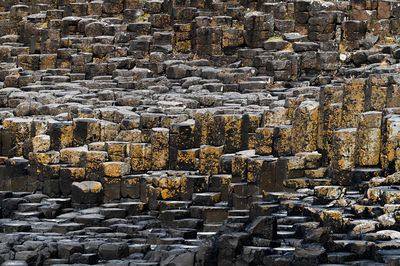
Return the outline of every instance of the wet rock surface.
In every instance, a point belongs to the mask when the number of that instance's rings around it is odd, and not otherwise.
[[[399,3],[391,0],[365,1],[237,1],[113,0],[93,1],[7,0],[0,3],[0,264],[5,265],[238,265],[398,265],[400,261],[400,154]]]

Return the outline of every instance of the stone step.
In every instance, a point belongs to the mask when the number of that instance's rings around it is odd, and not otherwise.
[[[220,207],[214,206],[216,207],[208,206],[191,206],[190,209],[191,217],[195,218],[204,219],[205,223],[223,223],[228,216],[228,212],[229,208],[227,207]]]
[[[70,208],[71,206],[71,198],[49,198],[45,199],[45,202],[52,203],[60,204],[61,206],[61,208]]]
[[[221,198],[221,193],[219,192],[207,192],[203,193],[193,193],[192,199],[193,205],[210,206],[212,206],[220,202]]]
[[[278,224],[291,225],[295,224],[296,223],[303,223],[309,221],[310,218],[309,217],[301,216],[285,216],[287,217],[278,218]]]
[[[76,223],[80,223],[82,224],[95,226],[101,224],[101,222],[107,218],[103,215],[99,213],[92,213],[94,214],[89,214],[77,215],[74,219],[74,220]]]
[[[400,259],[399,249],[389,249],[387,250],[378,250],[377,252],[382,259],[383,262],[390,265],[391,264],[399,263]]]
[[[263,196],[263,200],[265,201],[274,202],[278,202],[282,200],[299,200],[304,197],[308,196],[307,194],[295,192],[265,192]]]
[[[327,254],[328,258],[328,263],[337,264],[343,264],[349,261],[352,261],[356,259],[357,258],[355,254],[351,252],[331,252]]]
[[[201,239],[208,239],[213,236],[217,234],[215,230],[215,232],[213,231],[206,231],[202,232],[198,232],[198,238]]]
[[[293,225],[279,224],[278,223],[277,228],[278,230],[283,231],[294,231],[294,227]]]
[[[288,252],[294,252],[295,250],[295,248],[294,247],[282,246],[284,247],[279,247],[273,248],[274,253],[282,255]]]
[[[160,264],[157,262],[152,262],[144,260],[132,260],[129,265],[136,266],[156,266]]]
[[[52,231],[56,233],[64,234],[68,232],[80,230],[84,228],[84,225],[79,223],[60,223],[58,224],[57,224],[52,227]]]
[[[250,217],[248,216],[229,216],[228,214],[227,222],[232,223],[244,223],[248,222]]]
[[[287,211],[285,210],[280,210],[271,214],[273,215],[271,216],[274,216],[278,218],[284,218],[288,216]]]
[[[182,244],[184,242],[184,238],[176,237],[174,238],[161,238],[158,243],[161,245],[173,245]]]
[[[229,210],[228,212],[228,216],[248,216],[249,214],[249,210]]]
[[[139,215],[139,214],[144,212],[147,208],[147,204],[142,202],[121,202],[123,203],[119,203],[118,206],[121,210],[122,209],[126,210],[126,213],[128,216]]]
[[[168,224],[172,223],[175,220],[190,218],[190,210],[188,209],[178,209],[176,210],[173,209],[169,210],[161,211],[159,218],[160,219],[162,223]]]
[[[223,229],[226,230],[230,232],[237,232],[244,231],[246,223],[242,222],[229,222],[225,221]]]
[[[282,248],[283,246],[292,247],[296,247],[301,245],[303,241],[303,239],[293,238],[282,238],[280,239]]]
[[[84,228],[85,232],[92,233],[110,233],[114,231],[111,228],[107,227],[86,227]]]
[[[160,201],[160,211],[174,209],[187,209],[191,203],[191,201]]]
[[[351,261],[350,265],[359,265],[376,266],[383,266],[388,264],[383,263],[379,263],[373,260],[365,259],[359,259],[361,260],[357,260]]]
[[[24,212],[31,211],[37,211],[39,207],[43,205],[44,204],[38,203],[20,203],[22,204],[18,204],[18,211]]]
[[[280,205],[278,204],[274,204],[263,202],[253,202],[250,206],[250,217],[255,218],[253,217],[271,215],[279,210]]]
[[[202,219],[188,218],[181,218],[181,219],[173,221],[172,226],[175,228],[187,228],[200,229],[203,225],[203,221]]]
[[[319,179],[301,178],[297,178],[295,179],[289,179],[284,181],[284,186],[291,189],[310,188],[317,186],[324,186],[332,184],[330,179]]]
[[[204,223],[203,226],[203,232],[217,232],[221,229],[222,225],[223,224],[217,223]]]
[[[105,219],[116,218],[125,218],[127,213],[126,209],[120,208],[102,208],[99,213],[103,215]]]
[[[295,236],[295,232],[293,231],[277,231],[277,237],[278,239],[282,239],[293,238]]]
[[[21,232],[30,232],[31,230],[31,226],[28,222],[20,221],[11,221],[13,222],[4,223],[2,224],[3,230],[3,232],[8,234],[12,233]]]
[[[280,202],[281,208],[287,210],[288,215],[292,216],[301,215],[302,215],[303,210],[304,208],[312,205],[312,203],[304,201],[298,200],[286,200]]]
[[[23,212],[15,211],[17,212],[13,212],[13,216],[15,219],[19,219],[24,220],[36,217],[37,218],[39,218],[41,216],[41,212],[37,211],[29,211]]]

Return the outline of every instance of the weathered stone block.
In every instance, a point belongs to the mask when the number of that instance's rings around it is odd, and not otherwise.
[[[217,130],[213,135],[213,145],[224,145],[224,153],[230,153],[235,152],[243,149],[244,144],[246,135],[245,129],[243,123],[242,116],[238,115],[215,115],[215,122]]]
[[[400,85],[399,87],[400,81],[396,75],[391,75],[389,79],[390,79],[390,83],[387,94],[387,98],[386,107],[390,108],[393,107],[400,106]]]
[[[353,40],[358,40],[363,39],[367,30],[367,26],[365,21],[348,20],[348,21],[343,22],[343,37],[344,39]]]
[[[272,154],[273,149],[274,137],[274,131],[275,131],[274,127],[266,127],[262,128],[258,128],[256,131],[256,141],[255,150],[256,154],[263,155],[268,155]]]
[[[378,165],[379,163],[381,144],[381,132],[382,112],[367,112],[360,114],[359,124],[357,132],[357,139],[356,148],[357,164],[360,166],[369,166]]]
[[[121,198],[121,176],[117,177],[114,177],[106,176],[101,179],[101,183],[103,187],[104,199],[107,203],[107,201],[118,200]]]
[[[357,114],[364,112],[365,90],[366,80],[360,79],[354,79],[352,80],[347,80],[345,83],[343,95],[343,99],[342,116],[341,120],[343,128],[350,127],[356,127],[358,123],[357,118]]]
[[[97,181],[102,176],[101,165],[102,163],[107,161],[108,160],[108,156],[107,152],[103,151],[90,150],[85,153],[83,158],[81,159],[85,162],[86,176],[88,180]]]
[[[60,150],[60,161],[63,162],[67,163],[73,166],[79,166],[83,164],[82,158],[84,158],[86,152],[88,151],[86,146],[81,146],[83,147],[69,148],[65,148]]]
[[[278,126],[274,127],[274,134],[273,151],[279,156],[287,156],[292,154],[291,140],[292,134],[292,126],[290,125],[286,125],[282,126]]]
[[[286,179],[297,178],[304,176],[305,161],[305,157],[291,156],[281,156],[283,157],[279,157],[276,163],[276,191],[282,190],[283,186],[283,183]]]
[[[193,170],[198,169],[199,165],[199,150],[197,147],[196,149],[180,150],[178,150],[176,166],[177,170]]]
[[[279,184],[277,179],[276,172],[277,158],[259,157],[254,158],[250,158],[248,163],[248,167],[247,182],[250,183],[255,183],[259,186],[260,192],[264,191],[266,192],[279,190],[279,187],[283,184]]]
[[[292,142],[292,153],[303,152],[310,152],[316,150],[317,144],[318,124],[319,108],[319,104],[314,101],[303,101],[300,105],[295,111],[293,115],[293,123],[291,140]]]
[[[290,124],[290,120],[288,116],[288,109],[287,109],[283,107],[276,107],[274,108],[264,112],[263,117],[263,127],[272,126],[286,125]]]
[[[232,160],[232,171],[233,181],[236,182],[241,182],[247,179],[248,167],[248,165],[249,159],[256,156],[254,150],[245,150],[247,151],[243,151],[236,153]]]
[[[49,151],[47,152],[33,152],[29,153],[28,157],[30,161],[35,163],[38,164],[58,164],[60,160],[60,152],[54,151]]]
[[[26,118],[7,118],[3,121],[2,148],[2,153],[5,154],[18,143],[24,142],[31,134],[31,120]]]
[[[382,130],[382,145],[381,152],[380,161],[382,168],[387,170],[390,169],[399,169],[399,162],[397,158],[399,147],[398,147],[400,131],[400,117],[396,115],[390,115],[383,117]]]
[[[276,217],[272,216],[259,216],[250,224],[246,227],[246,231],[250,234],[255,237],[261,237],[267,239],[272,240],[276,239],[277,231],[277,222]]]
[[[72,201],[73,203],[84,204],[97,204],[102,203],[103,199],[103,188],[100,182],[90,181],[84,181],[82,182],[74,182],[72,185],[72,189],[71,193],[72,197]]]
[[[221,193],[221,201],[228,201],[228,192],[229,184],[230,184],[232,180],[232,176],[230,175],[213,175],[210,177],[209,184],[209,190],[214,191],[214,190],[222,192]]]
[[[334,174],[343,171],[348,171],[352,170],[355,166],[355,158],[354,156],[356,148],[356,140],[357,128],[346,128],[344,129],[338,129],[333,132],[334,136],[333,137],[333,144],[331,152],[332,153],[331,158],[330,167]],[[337,180],[337,184],[341,185],[348,184],[352,180]]]
[[[121,197],[135,199],[140,197],[140,180],[139,175],[128,175],[122,177],[121,188]]]
[[[129,149],[129,156],[131,159],[130,163],[132,171],[135,172],[141,172],[151,170],[152,164],[152,153],[151,144],[145,143],[131,143]]]
[[[89,118],[78,118],[73,120],[73,141],[75,145],[82,145],[87,144],[91,142],[95,142],[100,140],[100,125],[98,120]]]
[[[200,174],[206,174],[210,175],[217,174],[220,172],[221,168],[221,158],[223,151],[223,146],[218,147],[206,145],[202,145],[200,148],[200,168],[199,170]]]
[[[214,117],[215,110],[213,109],[208,109],[204,110],[199,110],[195,115],[194,140],[194,144],[197,146],[204,145],[208,145],[212,143],[213,134],[216,132],[215,122],[215,115]]]
[[[33,152],[47,152],[50,148],[50,136],[46,135],[37,135],[39,136],[35,136],[32,140]]]
[[[114,178],[123,176],[129,174],[130,170],[130,165],[124,162],[103,162],[102,165],[103,172],[105,176]]]
[[[334,200],[339,200],[337,199],[343,198],[346,192],[346,188],[344,188],[340,186],[317,186],[314,188],[315,202],[317,204],[326,204]]]
[[[382,111],[386,106],[389,81],[389,77],[387,76],[372,75],[369,79],[366,86],[365,97],[365,111]]]
[[[74,182],[78,182],[85,181],[85,168],[71,167],[60,167],[59,176],[59,180],[60,190],[62,194],[62,195],[67,196],[71,194],[72,189],[72,185]]]
[[[222,44],[222,48],[235,48],[244,44],[243,31],[242,31],[239,29],[224,29],[223,31]]]
[[[105,148],[111,161],[124,161],[124,160],[127,156],[129,153],[128,146],[129,148],[128,142],[121,142],[113,141],[109,141],[105,143]]]
[[[40,57],[40,70],[53,69],[56,67],[57,54],[41,54]]]
[[[168,167],[169,155],[169,129],[163,128],[154,128],[152,129],[151,138],[151,142],[152,164],[152,169],[155,170],[160,170],[165,169]]]
[[[103,12],[107,14],[116,14],[121,13],[124,7],[124,1],[122,0],[105,0],[103,4]]]

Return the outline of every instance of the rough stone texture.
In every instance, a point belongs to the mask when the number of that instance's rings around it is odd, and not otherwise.
[[[400,9],[397,0],[308,1],[237,1],[115,0],[93,1],[78,0],[49,1],[4,0],[0,5],[0,265],[282,265],[399,265],[400,177],[400,80],[398,75],[400,55]]]

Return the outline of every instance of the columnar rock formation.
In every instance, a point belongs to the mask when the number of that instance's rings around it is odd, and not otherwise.
[[[338,264],[365,265],[399,265],[400,163],[400,2],[393,0],[322,1],[318,0],[263,1],[229,0],[199,1],[157,0],[5,0],[0,2],[0,208],[0,262],[6,265],[100,264],[117,265],[300,265]]]

